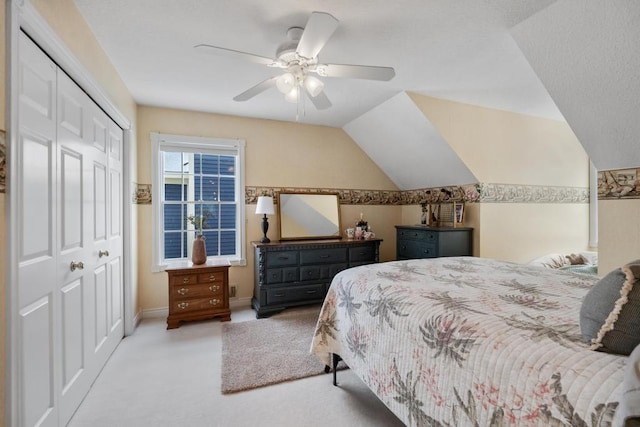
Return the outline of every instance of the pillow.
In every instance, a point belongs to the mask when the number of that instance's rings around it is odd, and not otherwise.
[[[627,360],[623,382],[623,392],[618,409],[621,413],[621,417],[625,422],[624,426],[629,427],[640,426],[640,346],[637,346]]]
[[[592,344],[590,349],[625,355],[629,355],[640,342],[640,281],[640,260],[636,260],[607,274],[592,287],[583,300],[580,312],[580,323],[581,331],[584,341]]]
[[[528,263],[531,265],[535,265],[544,267],[549,268],[559,268],[566,265],[569,265],[569,261],[561,254],[549,254],[533,260]]]
[[[573,253],[569,255],[564,256],[569,260],[570,265],[582,265],[587,263],[587,260],[580,254],[573,254]]]

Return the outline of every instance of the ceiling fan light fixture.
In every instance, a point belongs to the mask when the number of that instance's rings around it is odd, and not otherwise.
[[[324,87],[324,83],[320,80],[312,76],[307,75],[304,80],[303,84],[308,93],[313,97],[315,97],[321,93]]]
[[[284,97],[286,101],[293,103],[297,103],[299,98],[299,88],[298,86],[294,86]]]
[[[276,86],[279,91],[284,94],[288,94],[291,90],[297,86],[297,81],[295,76],[291,72],[286,72],[279,77],[276,81]]]

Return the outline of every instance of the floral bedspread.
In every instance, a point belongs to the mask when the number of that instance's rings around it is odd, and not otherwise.
[[[580,304],[585,293],[597,281],[598,277],[472,257],[458,257],[388,262],[348,269],[335,276],[322,308],[310,349],[326,364],[330,364],[330,353],[336,353],[407,426],[616,426],[622,423],[615,418],[621,393],[626,357],[592,351],[582,342],[579,325]]]

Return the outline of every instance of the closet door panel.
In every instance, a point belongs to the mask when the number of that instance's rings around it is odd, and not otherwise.
[[[58,328],[60,303],[56,282],[57,265],[56,252],[57,241],[56,178],[57,159],[56,154],[56,84],[57,68],[28,37],[21,37],[19,41],[20,54],[18,68],[19,77],[18,113],[19,119],[17,157],[18,168],[17,215],[15,222],[20,237],[18,263],[17,307],[18,317],[17,321],[19,373],[18,389],[19,393],[18,425],[58,425],[58,392],[60,384],[59,353],[60,332]]]
[[[107,306],[108,296],[107,271],[105,266],[102,265],[94,271],[94,309],[93,311],[95,327],[93,338],[93,353],[99,353],[108,336],[109,329],[108,324],[108,317]]]
[[[23,362],[20,374],[22,379],[22,397],[20,407],[21,425],[30,426],[38,425],[49,426],[57,426],[56,397],[56,373],[52,346],[44,344],[53,342],[55,333],[54,327],[51,295],[48,295],[31,304],[24,307],[20,310],[20,328],[24,335],[29,338],[22,341],[20,352]]]

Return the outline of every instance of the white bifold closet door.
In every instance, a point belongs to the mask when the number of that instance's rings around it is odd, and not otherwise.
[[[18,271],[19,397],[19,425],[66,425],[123,335],[122,206],[122,174],[123,132],[47,55],[22,32],[19,44],[19,142],[18,219],[20,243]]]

